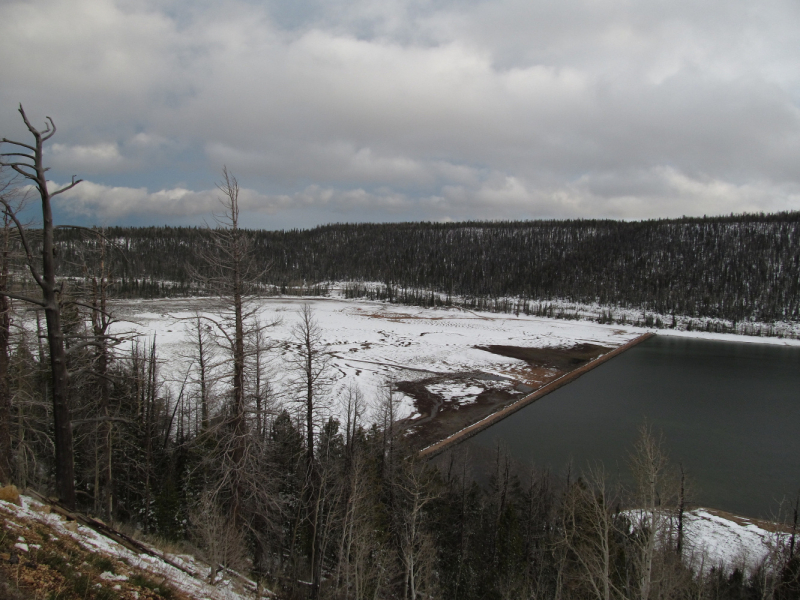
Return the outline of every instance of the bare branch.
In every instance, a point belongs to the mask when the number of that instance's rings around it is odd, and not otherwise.
[[[36,151],[36,148],[27,144],[7,139],[8,138],[3,138],[1,143],[8,143],[14,145],[15,145],[26,148],[34,152]]]
[[[10,292],[4,291],[0,291],[0,296],[4,296],[37,305],[43,307],[45,306],[44,302],[24,296]]]
[[[21,103],[20,103],[18,111],[19,111],[22,117],[25,124],[31,133],[38,139],[41,135],[39,131],[34,127],[32,125],[27,117],[25,112]]]
[[[42,141],[46,141],[50,139],[56,132],[56,127],[52,119],[48,116],[46,116],[46,120],[50,123],[47,127],[42,133],[43,134]]]
[[[80,179],[76,180],[73,174],[72,182],[68,185],[60,189],[50,193],[51,198],[57,195],[65,192],[71,189],[76,186],[84,180]]]
[[[65,354],[68,356],[77,351],[83,349],[87,347],[103,347],[106,343],[107,340],[102,340],[97,341],[93,340],[88,340],[72,346],[66,350],[65,349]]]
[[[13,152],[14,153],[0,153],[0,156],[19,156],[23,157],[28,158],[31,160],[35,160],[35,158],[29,154]]]
[[[10,166],[14,170],[22,175],[27,178],[35,181],[37,177],[33,174],[28,173],[22,170],[21,167],[25,167],[33,169],[34,167],[27,165],[23,163],[7,163],[9,164],[4,163],[4,166]]]
[[[120,422],[128,424],[136,424],[135,421],[122,417],[108,416],[98,416],[100,417],[89,418],[77,420],[72,421],[73,425],[77,425],[86,423],[99,422]]]
[[[107,317],[115,321],[115,319],[113,315],[100,309],[100,308],[78,301],[69,301],[62,304],[65,306],[69,306],[74,305],[83,307],[102,314]]]
[[[0,202],[4,207],[4,213],[13,220],[19,234],[21,242],[26,254],[26,261],[33,277],[38,285],[44,289],[44,282],[39,274],[34,262],[33,253],[28,242],[24,227],[17,217],[13,209],[9,203],[5,198],[0,197]]]

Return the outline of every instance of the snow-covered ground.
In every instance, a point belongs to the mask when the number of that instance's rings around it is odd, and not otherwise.
[[[257,314],[265,322],[279,321],[266,332],[278,345],[273,367],[276,390],[285,399],[290,372],[287,360],[291,354],[292,330],[298,320],[298,311],[305,302],[310,305],[332,355],[331,412],[341,414],[339,400],[350,383],[356,381],[373,407],[380,395],[380,387],[388,380],[406,380],[450,373],[482,373],[496,377],[500,387],[525,365],[524,361],[506,357],[474,348],[485,345],[503,345],[527,347],[570,347],[579,343],[591,343],[611,347],[619,346],[641,334],[642,328],[601,325],[596,323],[467,311],[460,309],[428,309],[357,300],[282,297],[258,299]],[[175,382],[183,381],[193,353],[191,337],[192,318],[196,310],[211,316],[205,299],[124,302],[115,307],[115,314],[124,319],[116,327],[116,331],[133,330],[146,338],[156,336],[160,356],[165,359],[163,373]],[[435,391],[445,397],[463,397],[465,402],[480,392],[455,381],[449,389],[444,383]],[[411,415],[414,409],[411,398],[402,397],[399,411],[400,418]]]
[[[780,538],[786,535],[771,532],[744,518],[725,518],[701,508],[688,512],[685,517],[687,548],[691,562],[695,569],[706,571],[723,563],[728,569],[739,568],[746,572],[752,572],[768,555],[775,547]]]
[[[765,322],[745,320],[733,321],[723,318],[676,315],[638,308],[604,304],[577,302],[566,299],[528,300],[510,296],[489,300],[488,304],[505,313],[525,313],[562,319],[570,319],[637,327],[654,327],[661,333],[668,335],[683,335],[708,339],[722,339],[756,343],[783,344],[787,339],[800,344],[800,322],[791,320],[772,322]],[[469,307],[474,305],[475,299],[434,293],[442,305],[448,302],[455,306]],[[396,299],[407,293],[413,296],[428,297],[433,293],[429,290],[393,287]],[[344,282],[327,282],[322,285],[332,294],[342,296],[344,288],[351,284]],[[363,290],[377,294],[386,292],[386,286],[379,282],[359,283]]]
[[[165,580],[180,591],[197,600],[239,600],[255,598],[255,583],[239,574],[231,575],[224,570],[214,586],[206,580],[210,571],[208,566],[192,556],[166,553],[150,547],[153,553],[161,556],[135,552],[88,527],[65,519],[30,497],[21,494],[21,506],[0,499],[0,516],[5,521],[5,525],[18,540],[15,548],[23,559],[41,548],[41,544],[28,544],[26,536],[31,530],[31,523],[42,523],[49,532],[47,542],[65,538],[72,539],[84,549],[94,554],[101,554],[123,562],[125,572],[103,572],[100,577],[110,589],[125,589],[125,584],[138,569]],[[125,597],[139,597],[134,591],[133,596],[125,595]],[[269,592],[265,592],[264,597],[269,597]],[[3,512],[12,514],[8,518]]]

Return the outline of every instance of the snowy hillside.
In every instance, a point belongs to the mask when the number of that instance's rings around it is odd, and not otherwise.
[[[86,588],[88,597],[133,600],[182,599],[205,600],[237,600],[257,598],[254,582],[240,575],[223,571],[214,586],[207,582],[210,567],[192,556],[166,553],[142,543],[150,552],[137,552],[73,520],[69,520],[53,511],[49,506],[23,495],[19,497],[21,506],[0,499],[0,519],[3,523],[2,540],[3,563],[14,565],[20,588],[37,591],[35,597],[48,597],[47,593],[57,594],[71,588]],[[264,590],[262,597],[267,598],[272,595]]]
[[[687,513],[685,523],[688,552],[690,556],[690,562],[696,570],[708,570],[723,564],[729,569],[738,568],[745,572],[752,572],[773,550],[779,546],[778,542],[786,538],[787,534],[768,530],[771,524],[762,522],[757,523],[748,519],[711,510],[699,508]]]

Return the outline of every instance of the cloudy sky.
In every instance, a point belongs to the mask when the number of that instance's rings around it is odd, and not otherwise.
[[[216,184],[224,164],[238,176],[249,227],[308,227],[327,222],[608,217],[628,219],[800,209],[800,4],[795,0],[273,0],[1,0],[0,15],[0,136],[29,141],[15,107],[21,102],[37,125],[51,115],[59,129],[46,151],[54,186],[76,174],[86,181],[58,199],[58,219],[83,224],[200,224],[217,206]]]

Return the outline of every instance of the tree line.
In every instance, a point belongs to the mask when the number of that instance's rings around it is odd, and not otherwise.
[[[335,281],[379,283],[389,287],[428,290],[445,296],[489,299],[510,297],[533,301],[563,301],[633,308],[668,315],[768,322],[797,320],[800,316],[800,212],[626,222],[606,220],[441,223],[351,224],[328,225],[308,230],[247,231],[259,263],[270,266],[262,284],[278,292]],[[186,265],[208,244],[212,232],[202,228],[143,227],[139,228],[111,227],[106,232],[129,258],[114,275],[120,296],[159,296],[200,292]],[[79,277],[87,239],[74,229],[56,232],[65,272]]]

